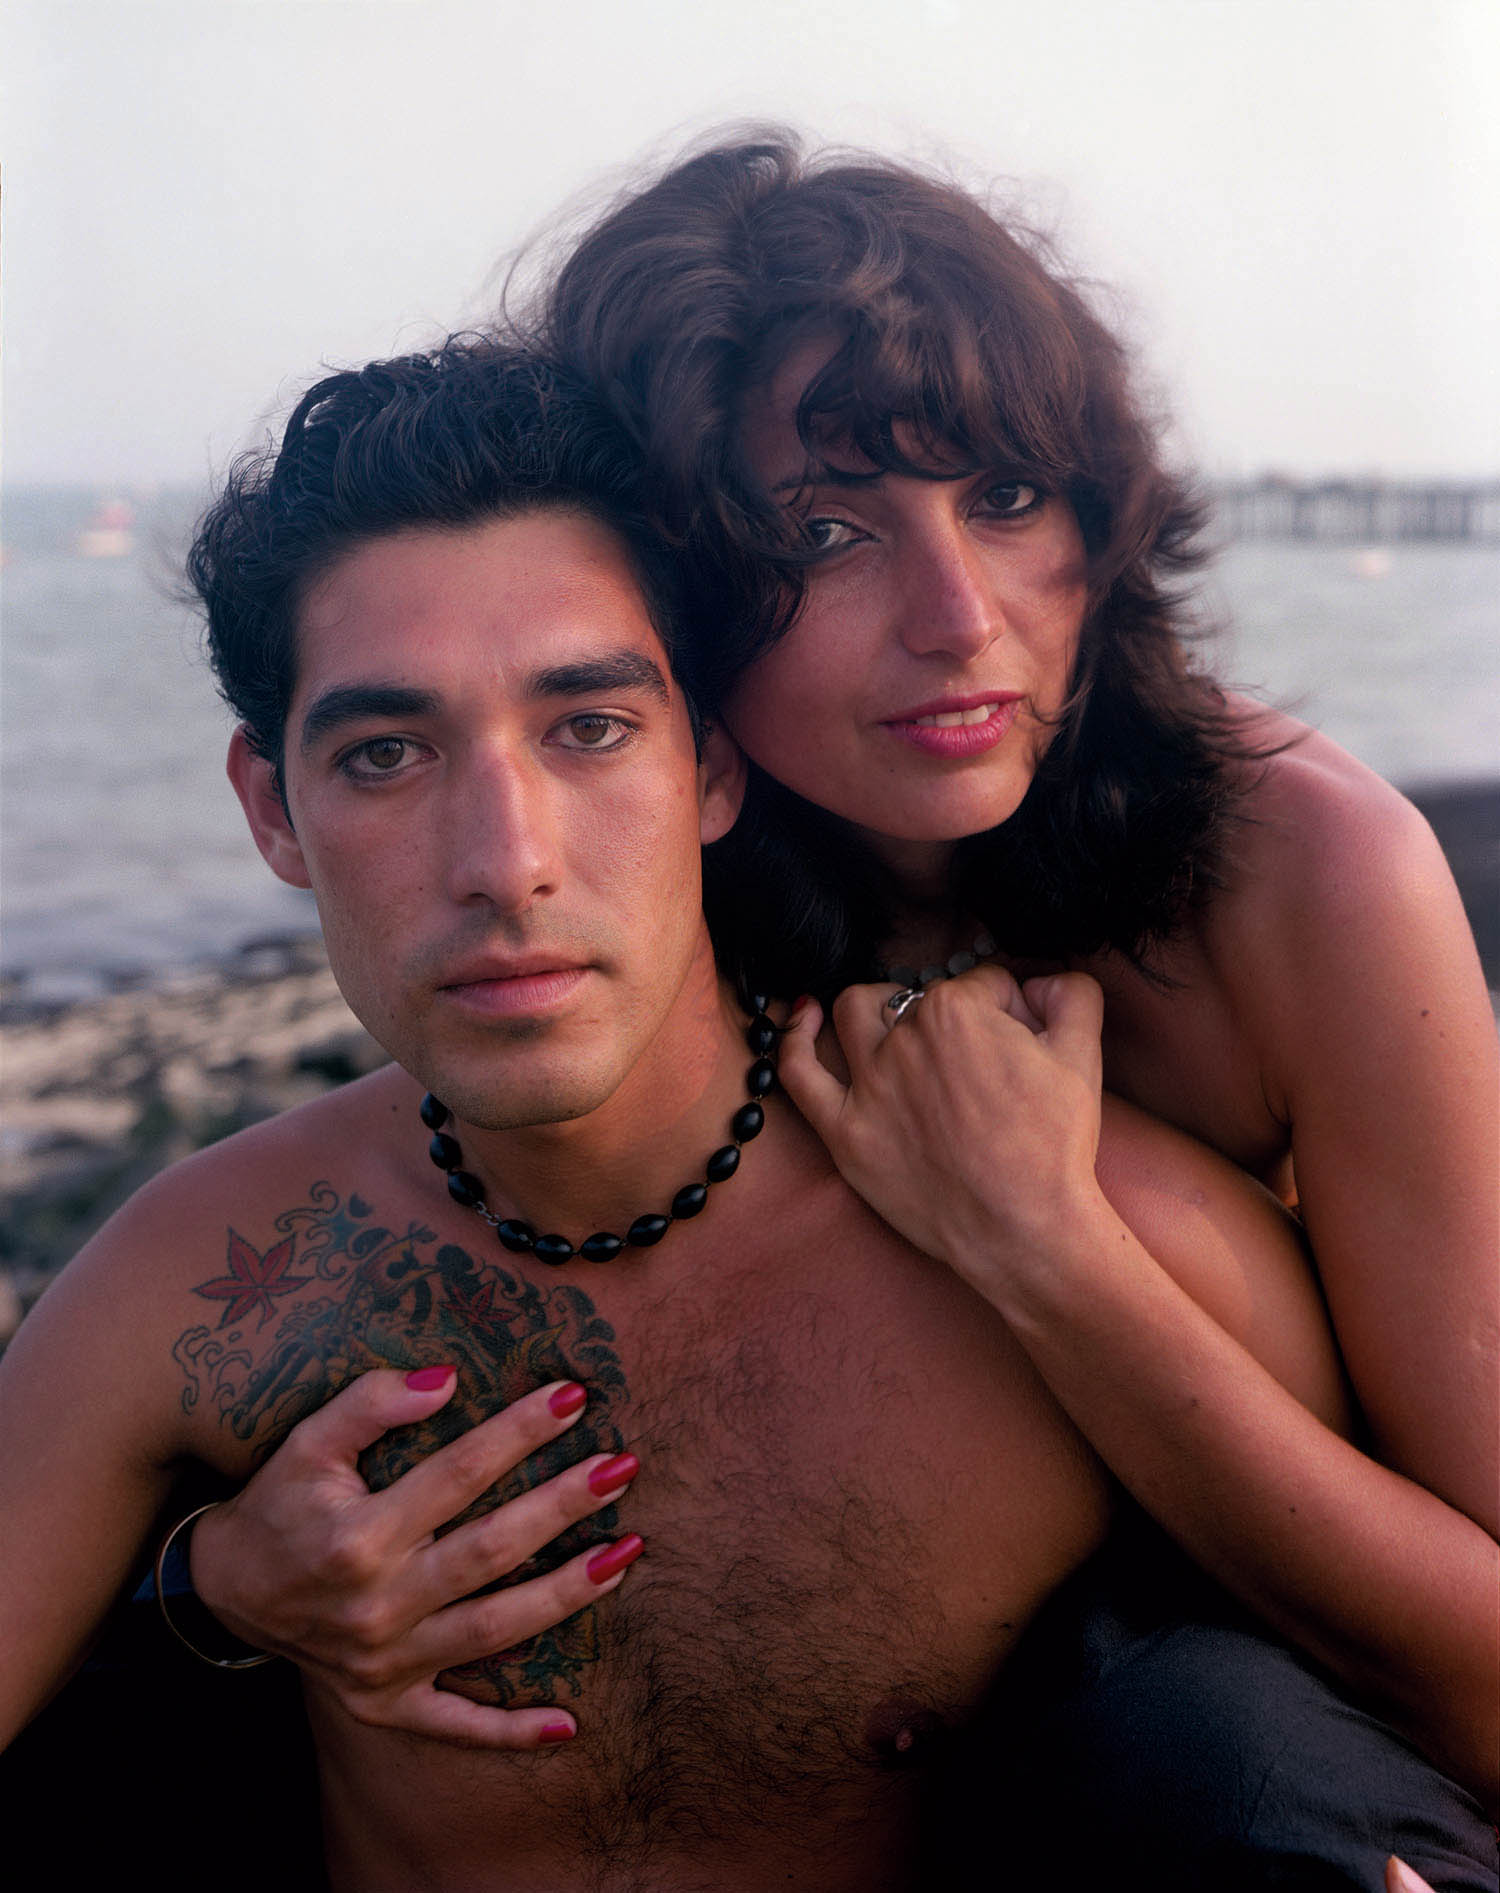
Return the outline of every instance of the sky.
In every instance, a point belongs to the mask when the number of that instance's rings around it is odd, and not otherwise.
[[[1177,420],[1180,450],[1212,474],[1500,475],[1500,7],[1482,0],[925,0],[528,0],[4,0],[0,7],[0,468],[7,483],[204,483],[320,370],[426,344],[494,307],[507,256],[570,205],[575,218],[718,124],[763,119],[943,167],[1039,223],[1101,291]]]

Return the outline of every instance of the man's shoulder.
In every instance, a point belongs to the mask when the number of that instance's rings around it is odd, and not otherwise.
[[[112,1216],[66,1268],[49,1294],[100,1307],[127,1284],[131,1322],[172,1319],[186,1296],[196,1295],[216,1274],[233,1276],[236,1254],[265,1256],[283,1239],[286,1217],[326,1192],[379,1191],[394,1171],[402,1142],[410,1143],[420,1129],[410,1108],[412,1085],[402,1074],[389,1067],[223,1139],[174,1164],[146,1183]],[[409,1122],[412,1136],[403,1141],[396,1133]]]
[[[51,1357],[66,1373],[130,1381],[125,1402],[148,1412],[158,1458],[186,1450],[235,1470],[261,1419],[259,1408],[231,1440],[211,1399],[227,1361],[238,1361],[247,1372],[264,1374],[288,1315],[320,1296],[336,1301],[347,1294],[354,1258],[384,1209],[411,1195],[401,1178],[412,1174],[410,1145],[420,1149],[411,1082],[389,1068],[225,1139],[166,1169],[133,1196],[62,1271],[24,1324],[17,1342]]]

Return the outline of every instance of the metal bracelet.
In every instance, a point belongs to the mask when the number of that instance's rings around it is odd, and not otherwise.
[[[253,1646],[241,1645],[252,1654],[235,1657],[215,1657],[202,1650],[174,1620],[169,1610],[163,1572],[172,1547],[178,1536],[190,1527],[204,1514],[224,1502],[220,1500],[202,1505],[175,1524],[163,1540],[156,1556],[153,1573],[155,1595],[163,1619],[171,1633],[200,1661],[221,1670],[245,1670],[275,1661],[274,1652],[253,1651]],[[198,1600],[199,1608],[215,1623],[206,1606]],[[223,1630],[224,1636],[231,1637],[233,1633]]]

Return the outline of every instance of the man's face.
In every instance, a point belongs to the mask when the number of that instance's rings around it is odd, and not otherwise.
[[[297,677],[286,728],[284,779],[291,822],[277,821],[267,768],[241,749],[230,765],[263,851],[280,876],[315,891],[332,966],[351,1008],[398,1061],[470,1123],[498,1129],[577,1117],[603,1103],[655,1042],[693,974],[713,979],[699,892],[699,843],[727,830],[738,804],[735,778],[697,760],[689,718],[620,541],[602,524],[555,509],[454,530],[421,528],[370,541],[343,555],[305,597],[297,617]]]

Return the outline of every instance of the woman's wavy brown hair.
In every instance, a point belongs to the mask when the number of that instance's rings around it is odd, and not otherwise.
[[[1216,685],[1189,664],[1180,600],[1168,587],[1197,564],[1202,505],[1163,464],[1152,424],[1133,389],[1127,353],[1032,234],[1014,231],[956,185],[872,156],[803,152],[791,135],[771,132],[705,148],[614,206],[577,245],[526,326],[532,339],[588,376],[641,444],[658,486],[661,528],[678,548],[693,605],[688,668],[706,708],[797,616],[809,554],[791,513],[759,482],[741,450],[747,406],[802,344],[827,339],[833,351],[802,394],[796,418],[811,474],[830,464],[941,479],[993,470],[1067,497],[1087,546],[1090,602],[1069,700],[1023,807],[1005,824],[960,846],[955,894],[1013,953],[1067,955],[1113,947],[1138,959],[1216,879],[1236,762],[1248,755]],[[769,943],[761,981],[781,985],[813,956],[821,989],[869,973],[886,902],[873,862],[837,876],[850,837],[817,845],[828,818],[763,782],[741,833],[720,845],[719,893],[758,912],[763,936],[787,929],[785,969]],[[830,874],[842,882],[834,898],[819,895]]]

